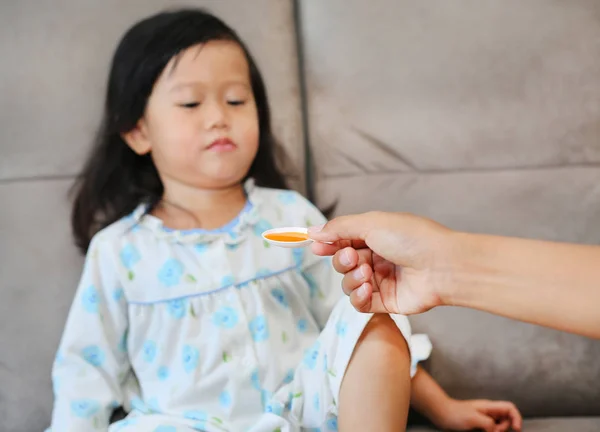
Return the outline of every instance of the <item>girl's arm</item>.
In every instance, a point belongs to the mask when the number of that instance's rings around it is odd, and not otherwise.
[[[503,401],[477,400],[457,400],[450,397],[424,369],[418,367],[417,372],[412,380],[411,393],[411,404],[415,410],[427,417],[438,427],[444,430],[465,430],[481,429],[487,432],[507,431],[512,429],[517,431],[521,430],[522,418],[517,408],[511,402]]]
[[[117,276],[117,269],[113,262],[113,255],[95,238],[91,244],[86,260],[81,280],[72,304],[53,367],[54,403],[51,430],[55,432],[69,432],[93,430],[108,430],[110,416],[115,408],[123,404],[122,382],[130,368],[126,348],[127,326],[127,314],[125,298]]]
[[[451,399],[446,393],[423,368],[417,366],[417,371],[412,380],[411,391],[411,404],[414,409],[431,420],[433,423],[437,423],[436,419],[440,417],[446,406],[450,403]]]

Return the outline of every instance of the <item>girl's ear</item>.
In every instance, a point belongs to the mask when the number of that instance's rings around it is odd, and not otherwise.
[[[143,118],[142,118],[135,127],[131,130],[125,133],[121,134],[122,137],[128,145],[133,151],[139,155],[143,155],[149,153],[151,149],[151,143],[147,132],[147,128]]]

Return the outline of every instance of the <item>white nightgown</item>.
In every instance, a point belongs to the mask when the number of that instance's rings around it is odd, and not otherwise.
[[[236,219],[220,229],[178,231],[165,228],[157,217],[146,214],[144,206],[99,232],[91,242],[81,280],[72,305],[53,368],[55,401],[51,432],[108,431],[174,432],[183,431],[246,431],[261,432],[309,430],[320,431],[337,430],[337,401],[341,381],[356,343],[371,315],[356,312],[340,289],[341,276],[333,270],[330,259],[312,255],[309,248],[285,249],[267,245],[260,236],[265,229],[283,226],[307,226],[324,223],[324,217],[312,204],[295,192],[254,187],[251,180],[245,184],[248,204]],[[392,316],[410,345],[413,374],[416,363],[428,357],[431,348],[427,337],[411,338],[410,326],[405,316]],[[127,418],[109,426],[110,414],[120,405],[130,412]]]

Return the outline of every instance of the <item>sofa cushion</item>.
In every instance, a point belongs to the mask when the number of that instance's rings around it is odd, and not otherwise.
[[[456,229],[555,240],[600,243],[600,147],[597,142],[600,123],[600,2],[593,0],[555,1],[451,2],[433,3],[402,0],[300,2],[310,146],[314,161],[315,192],[319,206],[338,202],[337,215],[371,210],[408,211],[431,217]],[[444,308],[411,319],[416,330],[429,333],[435,346],[428,368],[448,392],[457,397],[511,398],[529,416],[568,415],[599,415],[600,342],[590,340],[463,309]]]
[[[600,428],[600,417],[574,417],[572,418],[553,418],[531,419],[524,421],[522,430],[528,432],[597,432]],[[427,427],[418,427],[409,427],[407,432],[434,432],[438,429]]]
[[[254,55],[265,80],[271,103],[274,129],[296,167],[293,177],[304,176],[304,154],[294,19],[291,1],[266,0],[223,2],[204,0],[186,0],[175,2],[159,0],[125,3],[115,0],[96,2],[81,2],[74,0],[58,0],[51,2],[3,2],[0,11],[0,52],[3,58],[10,60],[10,67],[0,68],[0,120],[0,140],[1,146],[0,179],[46,175],[71,175],[78,172],[94,133],[99,124],[110,59],[121,35],[136,21],[161,10],[183,6],[205,7],[222,18],[237,31]],[[303,188],[303,183],[294,178],[294,185]]]
[[[275,129],[301,174],[304,154],[299,100],[296,46],[291,1],[271,0],[220,2],[193,0],[173,2],[165,0],[83,2],[76,0],[2,2],[0,8],[0,55],[7,63],[0,71],[0,214],[0,347],[0,430],[15,432],[40,431],[49,424],[52,401],[50,373],[52,362],[81,270],[82,260],[74,248],[69,227],[69,206],[67,192],[89,146],[99,122],[110,58],[122,33],[135,21],[165,8],[183,5],[207,6],[237,30],[253,52],[264,76],[272,104]],[[294,186],[302,190],[302,176],[295,176]]]

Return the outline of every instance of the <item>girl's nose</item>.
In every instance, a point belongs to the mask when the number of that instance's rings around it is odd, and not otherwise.
[[[227,112],[225,104],[217,101],[213,101],[205,104],[204,108],[204,119],[205,127],[209,130],[215,128],[224,128],[228,126],[227,116]]]

